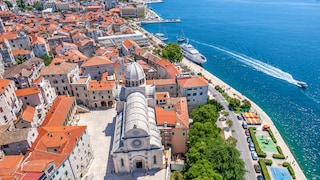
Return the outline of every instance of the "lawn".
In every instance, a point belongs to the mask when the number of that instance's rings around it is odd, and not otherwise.
[[[256,136],[258,142],[260,147],[263,152],[271,152],[278,153],[276,146],[276,145],[272,140],[270,136]],[[264,143],[267,141],[269,143]]]

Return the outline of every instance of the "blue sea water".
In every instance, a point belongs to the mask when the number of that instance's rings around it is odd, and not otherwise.
[[[169,40],[175,41],[177,36],[183,31],[185,35],[196,48],[207,57],[208,62],[202,66],[258,104],[271,118],[285,140],[308,179],[320,179],[320,66],[320,1],[310,0],[217,0],[186,1],[182,0],[164,0],[163,3],[152,4],[148,5],[164,19],[180,18],[182,23],[167,23],[142,25],[145,29],[153,33],[161,31],[168,34]],[[294,85],[295,80],[305,81],[308,85],[307,89],[301,89]]]

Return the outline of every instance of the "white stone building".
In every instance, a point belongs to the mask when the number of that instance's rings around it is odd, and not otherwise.
[[[125,77],[126,82],[125,87],[121,88],[120,94],[120,98],[125,100],[117,103],[117,109],[116,124],[114,136],[112,155],[114,165],[116,173],[123,172],[130,172],[142,170],[146,171],[150,169],[154,169],[163,168],[164,164],[163,159],[163,153],[164,149],[161,143],[160,131],[158,129],[156,124],[155,113],[154,87],[145,85],[145,75],[141,66],[138,63],[134,62],[127,66]]]
[[[4,79],[0,79],[0,125],[3,124],[8,124],[9,126],[9,130],[15,129],[14,128],[14,122],[21,113],[22,103],[17,97],[15,93],[16,87],[14,86],[14,82],[9,80]]]

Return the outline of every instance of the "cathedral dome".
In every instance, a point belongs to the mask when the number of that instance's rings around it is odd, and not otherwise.
[[[142,67],[141,66],[141,65],[136,62],[133,62],[127,66],[125,73],[125,80],[128,81],[132,81],[130,82],[134,81],[138,82],[140,81],[144,81],[145,78],[145,74]]]

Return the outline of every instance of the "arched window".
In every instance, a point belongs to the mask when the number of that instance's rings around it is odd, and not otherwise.
[[[124,161],[122,157],[121,159],[121,165],[123,168],[124,165]]]
[[[155,154],[153,157],[153,163],[156,164],[157,164],[157,160]]]

